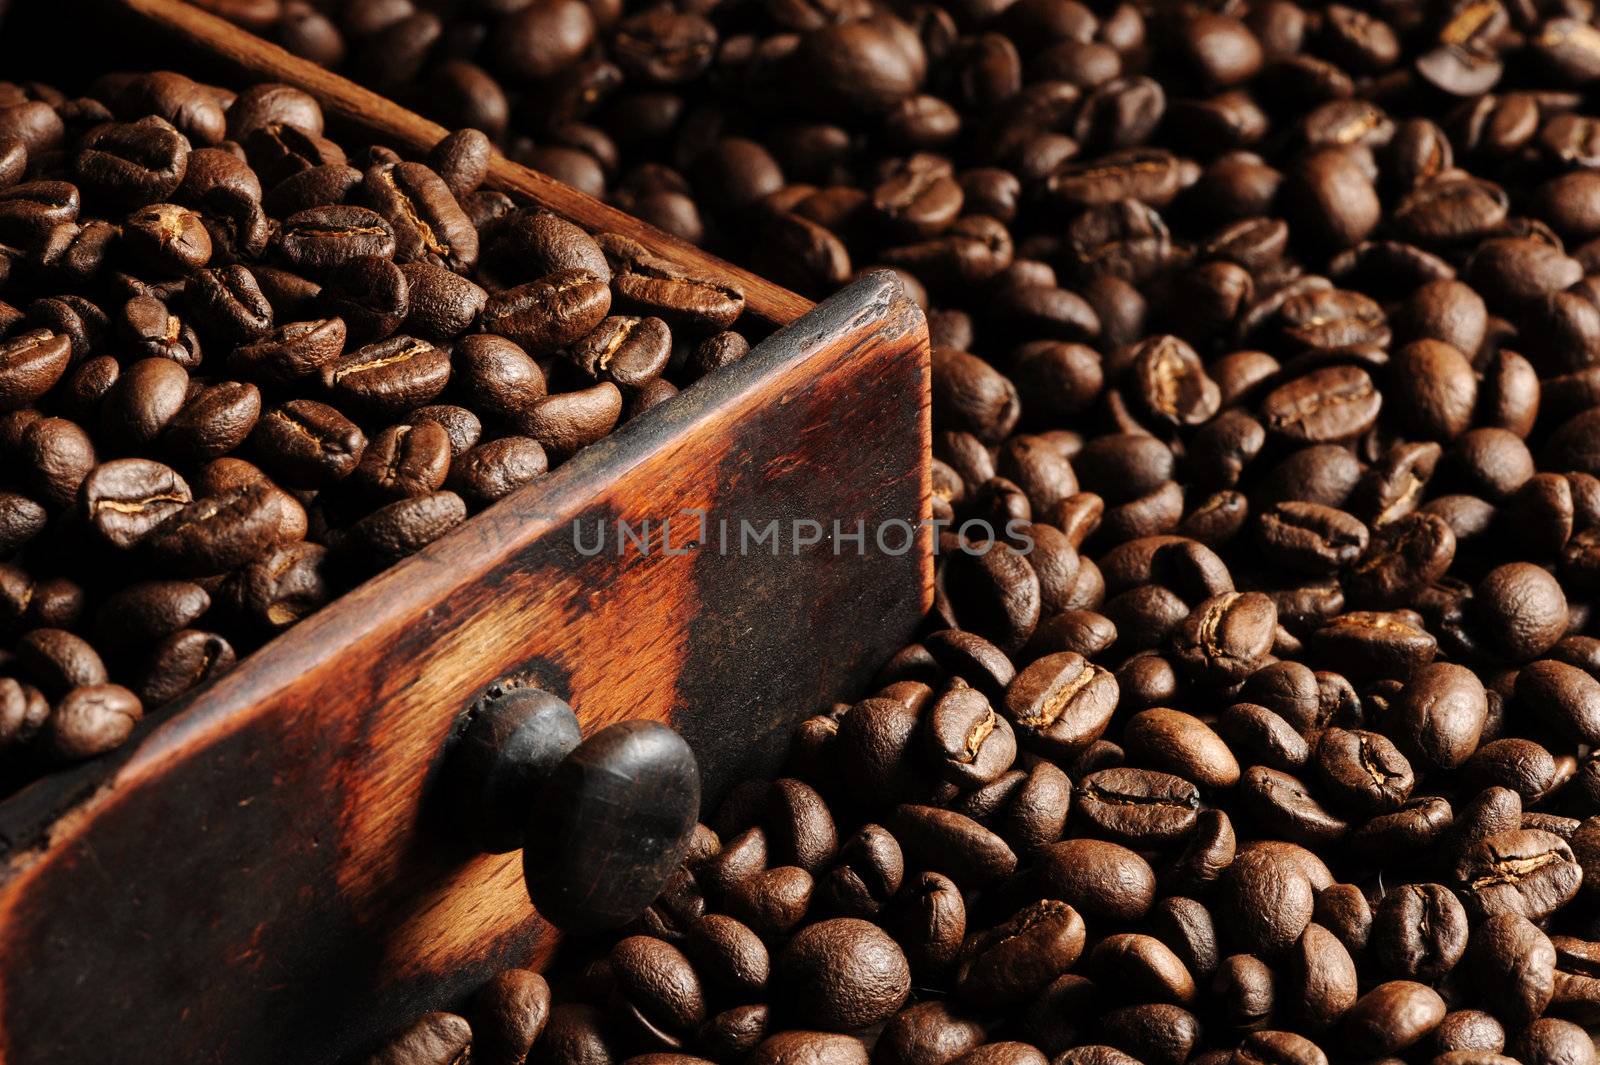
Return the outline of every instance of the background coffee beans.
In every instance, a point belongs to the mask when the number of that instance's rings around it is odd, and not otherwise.
[[[262,85],[237,94],[167,72],[105,77],[75,99],[43,86],[0,83],[0,547],[6,594],[0,613],[0,675],[14,685],[0,745],[0,790],[10,790],[50,764],[103,752],[122,742],[140,716],[224,673],[239,657],[361,580],[448,532],[471,512],[525,485],[662,397],[750,350],[733,326],[743,299],[720,282],[700,278],[481,188],[491,144],[474,129],[447,136],[425,163],[326,139],[317,102],[289,86]],[[323,16],[306,7],[298,41],[314,38]]]

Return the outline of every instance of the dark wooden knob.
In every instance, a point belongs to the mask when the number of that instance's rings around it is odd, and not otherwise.
[[[657,896],[684,858],[699,813],[700,775],[693,751],[678,733],[656,722],[624,721],[602,730],[583,742],[553,772],[539,793],[524,841],[524,873],[531,900],[547,920],[569,932],[589,932],[621,927],[638,916]]]
[[[498,854],[522,847],[524,872],[530,899],[543,917],[566,932],[587,932],[619,927],[636,918],[654,900],[683,859],[700,810],[700,776],[694,752],[677,732],[654,721],[627,721],[612,725],[581,741],[577,715],[561,698],[536,688],[508,683],[496,686],[467,710],[453,737],[442,778],[454,825],[477,849]]]
[[[454,826],[480,851],[503,854],[521,847],[527,821],[539,790],[553,771],[582,741],[577,715],[563,699],[540,689],[507,683],[494,686],[467,710],[453,740],[445,773]]]

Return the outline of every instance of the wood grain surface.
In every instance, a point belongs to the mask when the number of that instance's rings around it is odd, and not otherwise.
[[[252,82],[275,81],[297,86],[316,97],[328,114],[366,130],[403,153],[423,154],[450,131],[378,94],[231,25],[224,20],[180,0],[102,0],[128,12],[152,29],[220,60]],[[498,156],[491,163],[487,183],[538,202],[593,232],[610,231],[626,234],[680,265],[719,277],[744,291],[748,311],[776,325],[786,325],[810,310],[811,302],[750,272],[711,255],[632,216],[538,172]]]
[[[0,1062],[4,1065],[171,1065],[334,1065],[424,1010],[456,1005],[498,967],[544,964],[556,938],[528,905],[516,854],[469,854],[428,801],[441,750],[461,707],[499,677],[521,671],[570,699],[588,732],[627,717],[670,721],[695,745],[710,793],[773,762],[795,718],[857,694],[875,668],[909,636],[932,599],[931,544],[924,528],[908,554],[879,553],[869,530],[886,521],[917,523],[929,516],[926,322],[890,274],[872,274],[705,380],[280,637],[111,760],[45,780],[0,806]],[[829,539],[796,549],[786,532],[779,555],[717,546],[719,518],[868,526],[867,551]],[[590,554],[596,521],[651,522],[650,549]],[[659,520],[702,509],[714,520],[709,538],[677,525],[664,545]]]

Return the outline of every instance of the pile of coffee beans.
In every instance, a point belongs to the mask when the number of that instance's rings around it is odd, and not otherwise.
[[[244,5],[265,33],[460,124],[479,124],[512,154],[813,294],[826,293],[867,264],[896,267],[929,313],[933,344],[935,515],[944,520],[935,612],[867,698],[802,723],[783,779],[743,784],[700,833],[678,876],[648,913],[618,936],[570,942],[550,982],[517,970],[495,979],[461,1015],[429,1014],[372,1058],[373,1065],[476,1063],[848,1065],[1324,1065],[1331,1062],[1592,1064],[1600,1009],[1600,554],[1600,117],[1600,34],[1590,0],[1118,3],[1113,0],[958,0],[950,4],[710,0],[638,5],[561,0],[440,4],[357,0],[337,7],[265,2]]]
[[[327,137],[317,101],[285,85],[260,85],[237,95],[169,72],[105,76],[76,98],[36,85],[0,84],[0,782],[7,790],[42,767],[97,755],[122,744],[143,714],[217,677],[243,653],[547,470],[709,370],[741,358],[750,345],[733,327],[744,298],[723,282],[691,275],[621,234],[591,236],[570,223],[481,187],[492,147],[479,131],[444,138],[424,161],[406,161],[384,147],[344,148]]]

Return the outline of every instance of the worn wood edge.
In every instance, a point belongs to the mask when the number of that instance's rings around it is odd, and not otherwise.
[[[661,452],[676,450],[693,431],[775,400],[768,385],[795,373],[814,359],[833,357],[827,341],[863,330],[875,330],[890,338],[916,332],[923,382],[922,409],[921,516],[925,524],[931,510],[927,431],[931,404],[925,318],[890,271],[876,271],[850,285],[791,326],[757,345],[745,359],[708,377],[579,454],[546,477],[515,492],[418,553],[374,577],[256,651],[210,688],[142,726],[132,742],[111,756],[38,781],[0,804],[0,914],[10,906],[6,899],[37,863],[87,829],[99,810],[189,756],[241,728],[270,702],[269,693],[290,687],[300,675],[328,664],[352,644],[394,629],[465,584],[471,583],[582,511],[599,489]],[[924,611],[932,604],[932,530],[927,525],[918,547],[923,573],[920,595]]]
[[[280,81],[304,90],[341,119],[375,133],[396,146],[417,154],[425,153],[450,131],[377,93],[306,60],[182,0],[105,0],[161,31],[178,37],[187,45],[220,58],[258,80]],[[732,282],[745,296],[747,312],[783,327],[805,315],[813,305],[810,301],[751,272],[712,255],[557,180],[497,155],[490,164],[488,184],[529,198],[593,232],[617,231],[638,240],[652,251],[687,268]]]

